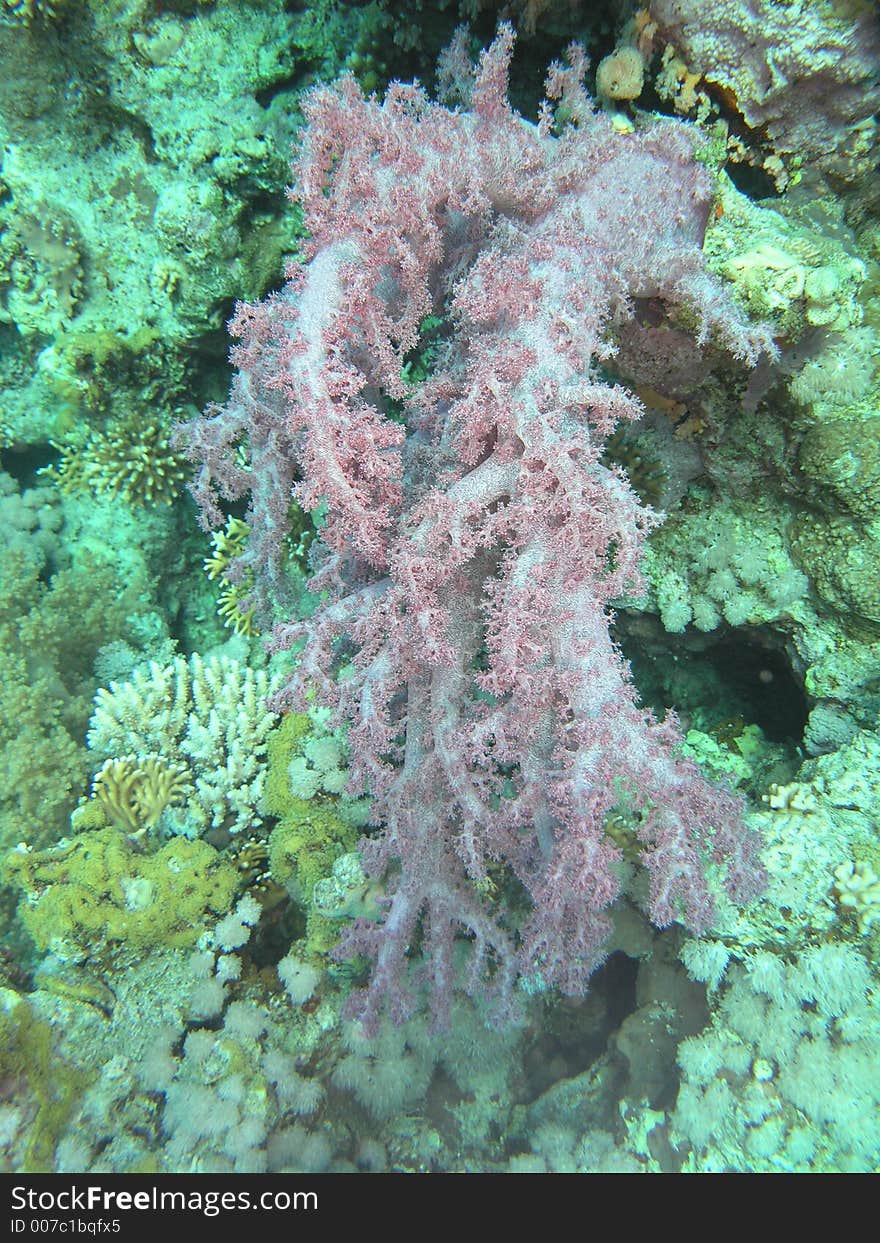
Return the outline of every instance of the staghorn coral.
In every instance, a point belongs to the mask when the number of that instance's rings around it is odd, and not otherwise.
[[[250,830],[260,823],[259,808],[265,782],[265,757],[268,740],[275,716],[265,705],[266,697],[279,687],[278,679],[226,656],[204,659],[196,653],[188,661],[180,656],[164,668],[155,662],[135,672],[128,683],[114,683],[98,692],[88,734],[88,746],[96,756],[106,759],[134,755],[140,765],[156,753],[192,782],[193,794],[182,807],[167,805],[158,820],[165,831],[197,838],[210,827],[235,834]]]

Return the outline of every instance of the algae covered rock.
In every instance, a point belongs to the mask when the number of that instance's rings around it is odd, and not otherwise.
[[[830,491],[841,507],[864,519],[874,518],[880,509],[880,416],[863,419],[845,418],[813,424],[800,444],[799,464],[805,475],[819,486]]]

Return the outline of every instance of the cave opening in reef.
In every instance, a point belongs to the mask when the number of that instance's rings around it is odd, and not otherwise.
[[[630,665],[642,702],[661,716],[673,708],[686,726],[691,720],[702,730],[713,733],[715,725],[736,720],[759,726],[768,740],[797,749],[802,741],[809,711],[808,697],[792,666],[778,633],[767,627],[718,630],[707,634],[690,630],[681,635],[670,635],[644,614],[619,614],[613,628],[614,637]]]

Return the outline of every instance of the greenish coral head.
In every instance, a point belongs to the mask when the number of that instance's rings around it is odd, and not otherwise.
[[[2,872],[4,879],[25,896],[20,908],[21,920],[39,950],[75,948],[93,954],[116,943],[140,948],[193,946],[203,931],[231,908],[239,883],[238,871],[211,846],[202,840],[175,839],[150,856],[137,852],[123,830],[110,827],[87,832],[39,853],[20,847],[5,858]]]

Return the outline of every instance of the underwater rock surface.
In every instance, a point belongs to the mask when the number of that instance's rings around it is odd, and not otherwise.
[[[0,0],[0,1172],[865,1172],[880,1169],[880,380],[880,200],[877,193],[880,33],[875,6],[855,0],[664,0],[574,7],[564,0],[416,5],[269,0]]]

